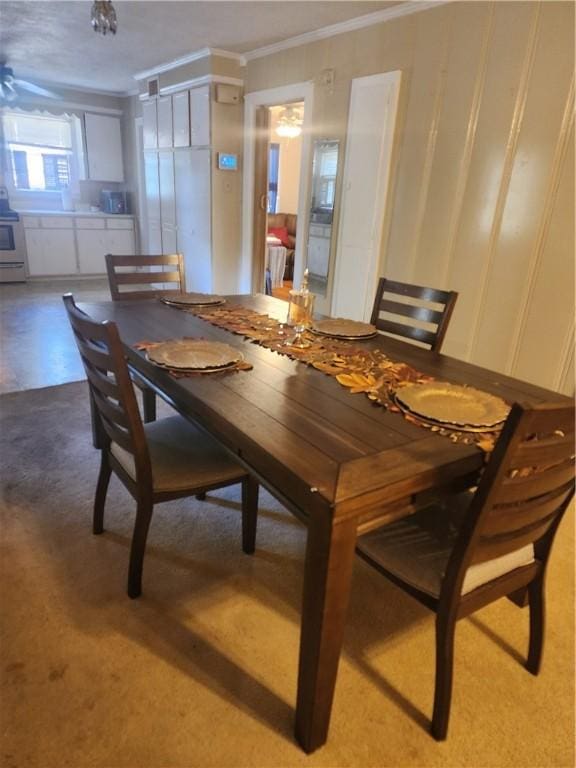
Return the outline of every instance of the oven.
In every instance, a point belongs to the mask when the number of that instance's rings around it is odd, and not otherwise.
[[[23,228],[19,215],[11,211],[0,215],[0,282],[24,282],[26,278],[25,254],[26,254]]]

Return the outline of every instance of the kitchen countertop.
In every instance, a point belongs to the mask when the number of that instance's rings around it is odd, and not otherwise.
[[[21,210],[17,211],[20,216],[55,216],[72,217],[117,218],[134,218],[133,214],[121,214],[107,213],[100,211],[68,211],[46,210],[35,209],[31,210]]]

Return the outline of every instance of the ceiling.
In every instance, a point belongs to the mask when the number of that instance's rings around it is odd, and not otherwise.
[[[90,25],[91,0],[58,2],[18,0],[1,0],[0,51],[17,77],[48,83],[98,89],[113,92],[127,92],[135,89],[134,74],[208,47],[244,53],[308,32],[391,7],[400,3],[353,0],[269,2],[252,0],[188,2],[114,0],[118,18],[117,35],[104,37],[93,32]]]

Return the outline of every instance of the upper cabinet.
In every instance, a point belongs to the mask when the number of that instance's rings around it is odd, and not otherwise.
[[[186,147],[190,146],[190,124],[189,95],[188,90],[172,95],[173,131],[173,147]]]
[[[145,149],[156,149],[158,146],[158,132],[157,109],[157,103],[156,99],[150,99],[142,103],[143,129],[143,144]]]
[[[206,85],[194,89],[143,101],[142,105],[143,115],[144,149],[164,149],[186,147],[205,147],[210,145],[210,86]]]
[[[210,145],[210,87],[207,85],[195,89],[191,89],[189,93],[190,103],[190,120],[191,146],[206,146]]]
[[[109,182],[124,182],[120,118],[86,112],[85,117],[85,127],[87,158],[88,178],[91,180]]]
[[[172,106],[172,96],[164,96],[157,99],[157,115],[158,145],[159,148],[171,148],[173,145],[173,129]]]

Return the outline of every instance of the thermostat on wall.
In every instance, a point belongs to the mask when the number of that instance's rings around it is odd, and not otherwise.
[[[218,168],[219,170],[238,171],[238,154],[223,153],[219,152],[217,156]]]

